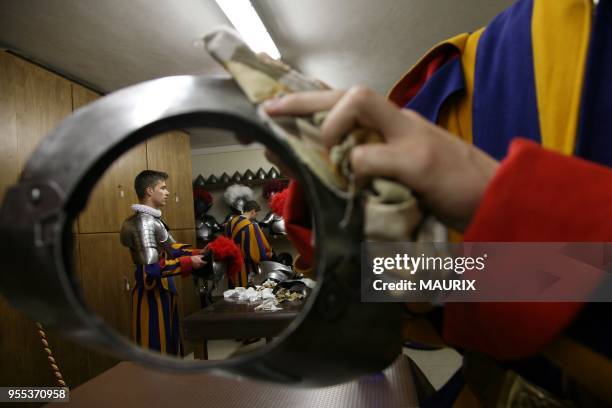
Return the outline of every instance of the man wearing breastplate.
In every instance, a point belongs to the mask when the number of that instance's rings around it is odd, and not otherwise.
[[[132,292],[132,335],[135,342],[145,348],[158,351],[162,354],[183,355],[183,349],[181,339],[177,291],[173,280],[176,275],[188,276],[193,269],[198,269],[206,265],[201,256],[201,251],[176,242],[161,219],[161,208],[165,205],[169,192],[166,185],[167,173],[151,170],[144,170],[135,178],[134,187],[139,199],[139,204],[132,204],[135,213],[124,221],[120,235],[122,244],[129,248],[135,267],[135,276],[136,284]]]

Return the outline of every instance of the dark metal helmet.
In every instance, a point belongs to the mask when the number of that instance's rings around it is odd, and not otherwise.
[[[237,198],[232,204],[231,208],[240,214],[241,214],[244,212],[244,208],[247,200],[243,198]]]
[[[196,220],[196,235],[199,240],[209,241],[213,239],[217,233],[219,233],[222,229],[221,225],[219,224],[213,216],[206,214],[198,220]]]
[[[287,266],[292,267],[293,265],[293,257],[290,253],[286,252],[282,252],[277,255],[275,261],[276,261]]]
[[[194,209],[195,217],[197,218],[201,218],[205,216],[206,212],[210,209],[211,205],[210,203],[205,201],[197,200],[198,201],[194,201]]]
[[[286,235],[285,223],[283,218],[273,212],[269,212],[259,224],[264,226],[268,228],[271,235],[273,236]]]
[[[260,273],[255,276],[254,280],[256,284],[260,284],[264,282],[269,279],[279,282],[282,282],[293,278],[294,274],[293,269],[289,266],[277,262],[271,261],[262,261],[258,266]]]
[[[193,275],[205,280],[211,280],[209,281],[219,282],[227,272],[228,269],[227,262],[217,261],[215,259],[211,252],[207,252],[203,257],[207,264],[202,268],[192,271]]]

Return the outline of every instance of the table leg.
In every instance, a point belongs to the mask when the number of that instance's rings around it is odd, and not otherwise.
[[[195,359],[199,359],[208,360],[208,354],[207,341],[205,338],[199,345],[195,345],[194,350],[194,357]]]

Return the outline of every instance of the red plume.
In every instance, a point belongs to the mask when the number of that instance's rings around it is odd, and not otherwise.
[[[194,201],[200,200],[205,202],[212,206],[213,203],[213,198],[211,194],[209,192],[204,189],[200,187],[197,187],[193,189],[193,195]]]
[[[273,212],[281,217],[283,215],[283,211],[288,194],[288,188],[274,195],[268,204]]]
[[[272,195],[281,192],[287,188],[289,183],[288,180],[272,180],[264,185],[262,192],[264,199],[269,200]]]
[[[226,261],[228,264],[228,272],[231,278],[235,280],[240,272],[243,264],[243,258],[239,247],[235,244],[233,240],[223,236],[220,236],[206,246],[213,252],[214,260],[217,261]]]

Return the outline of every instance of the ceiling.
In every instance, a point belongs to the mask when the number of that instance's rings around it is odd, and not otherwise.
[[[57,0],[51,1],[29,0],[0,0],[0,47],[12,50],[78,82],[105,93],[139,82],[168,75],[189,74],[209,75],[222,73],[221,69],[203,50],[198,40],[213,28],[229,22],[213,0]],[[254,0],[254,5],[287,63],[335,87],[345,88],[357,84],[365,84],[382,93],[430,47],[439,41],[459,33],[477,29],[510,4],[508,0]],[[226,132],[197,132],[192,132],[197,148],[236,143]]]

